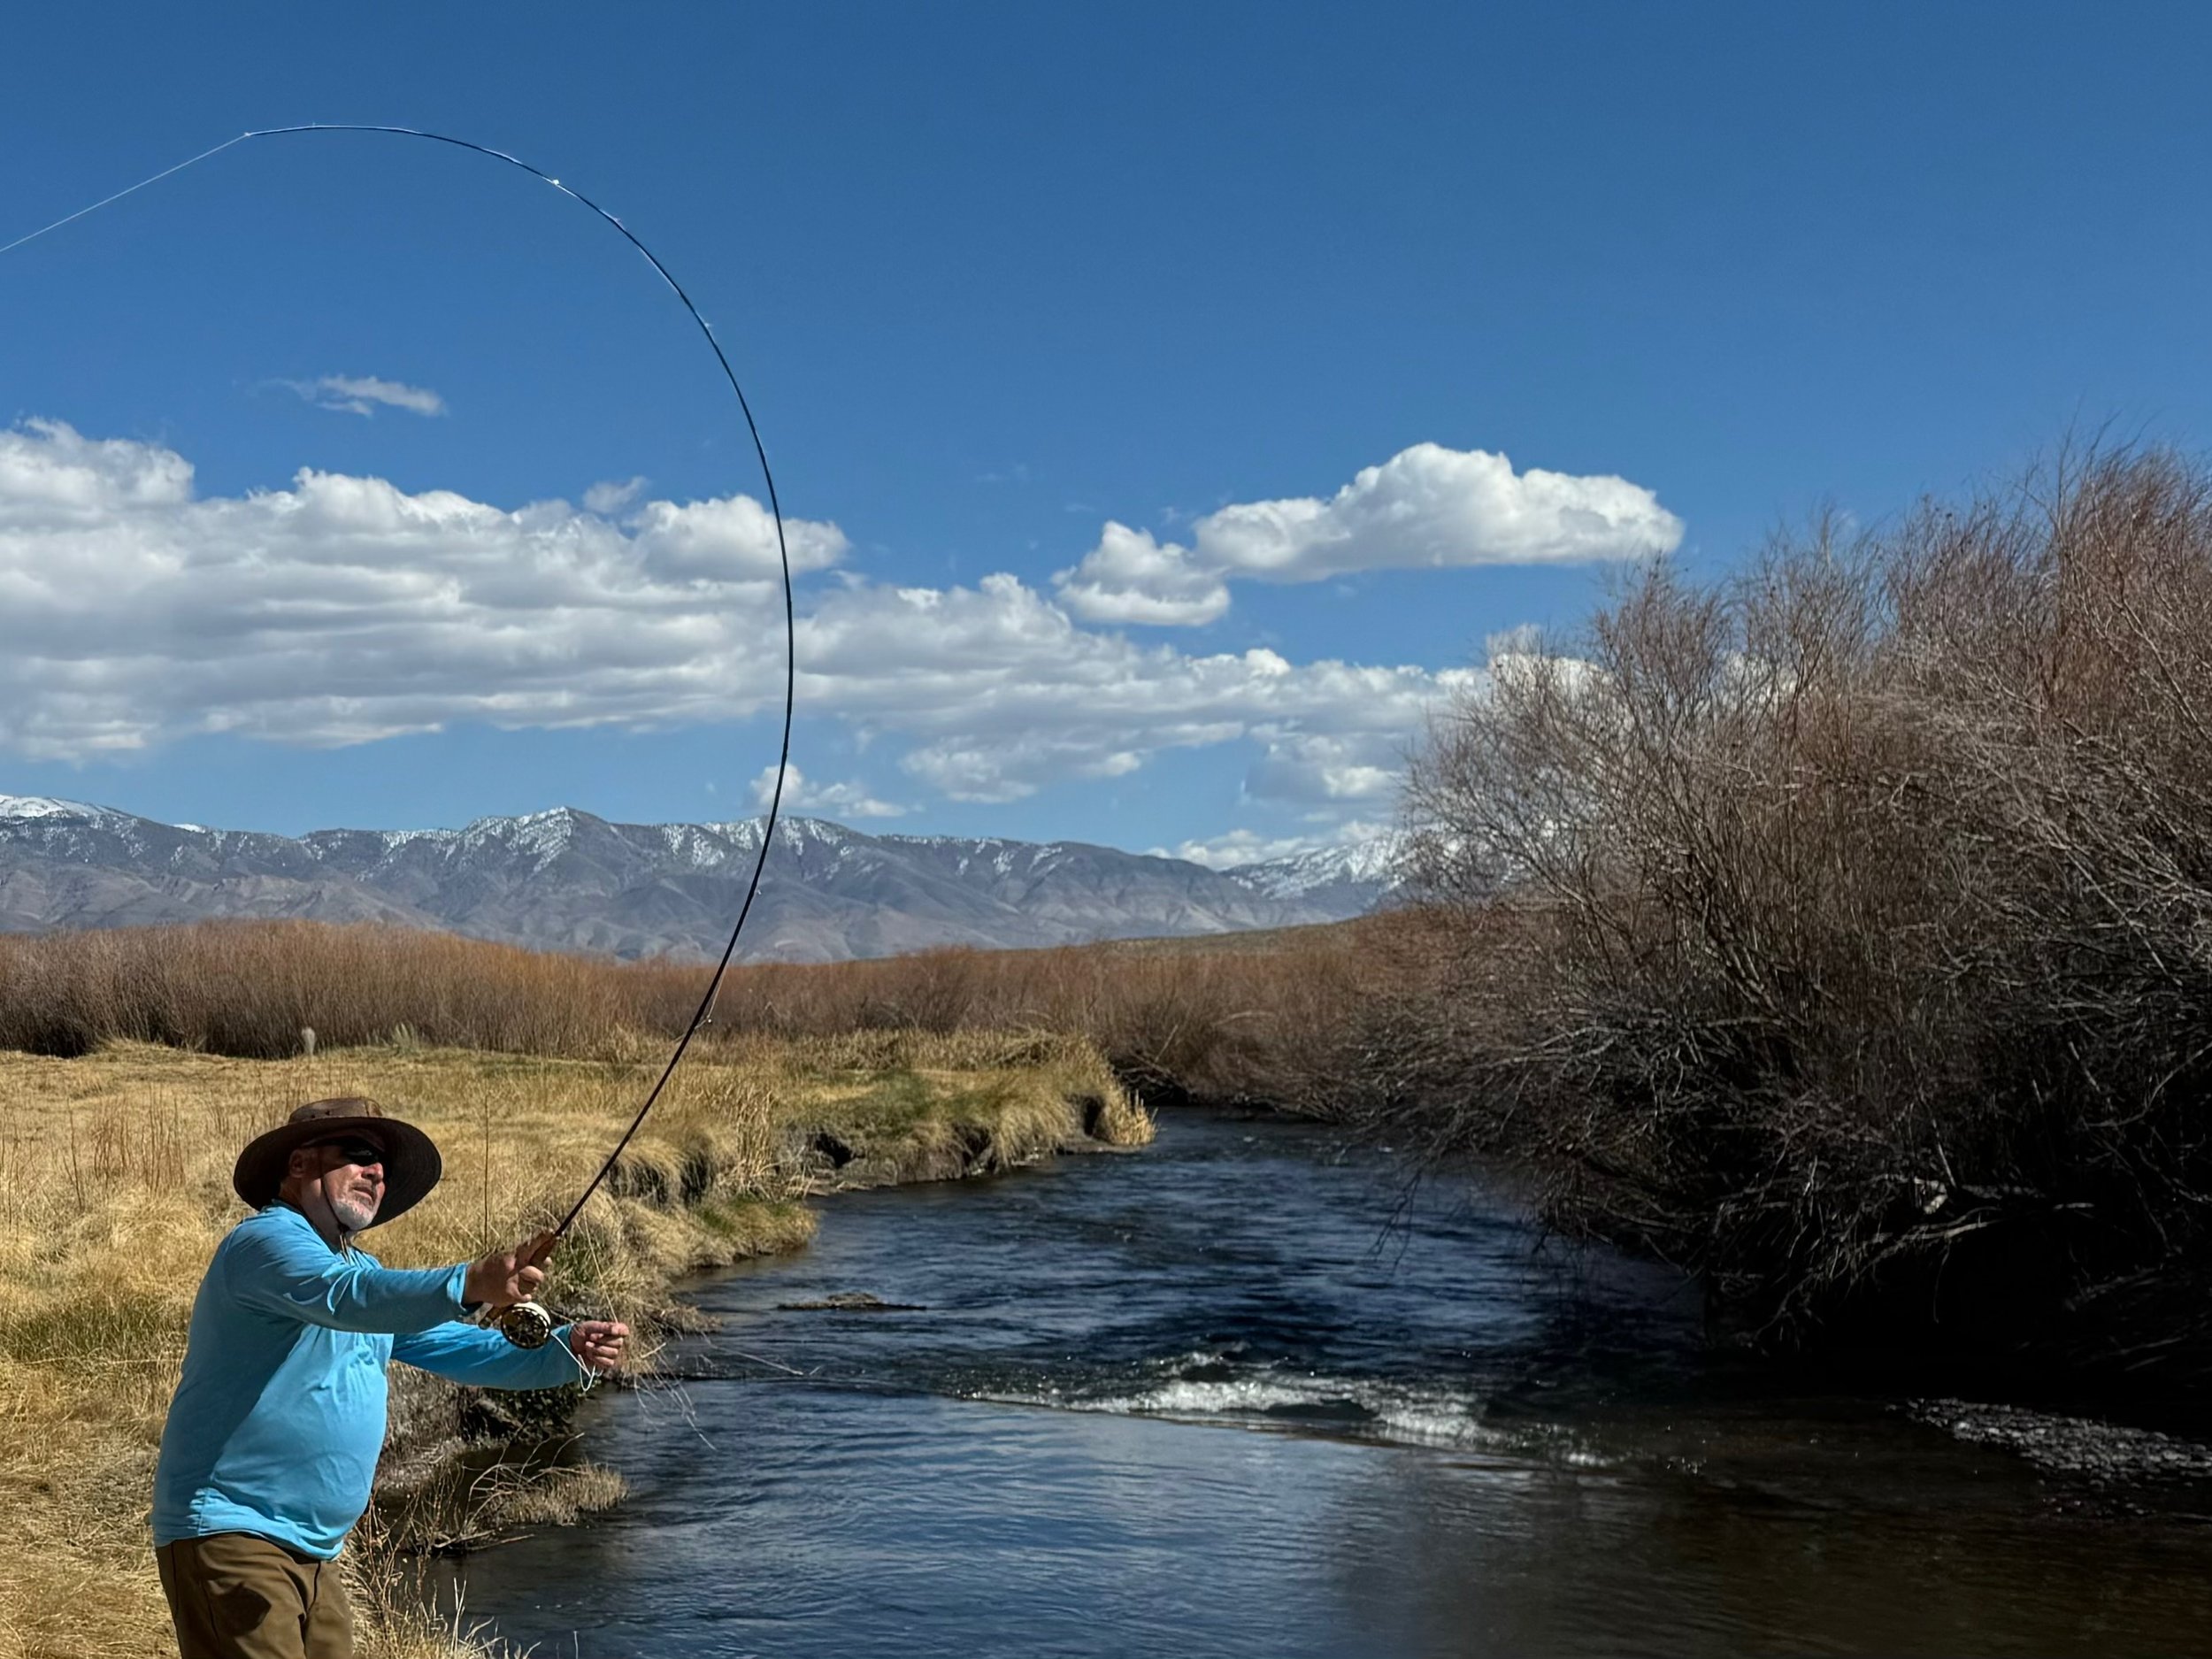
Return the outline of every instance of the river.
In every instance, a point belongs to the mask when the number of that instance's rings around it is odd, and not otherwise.
[[[2066,1466],[2062,1432],[2040,1460],[1986,1439],[1976,1409],[1819,1393],[1709,1348],[1690,1289],[1661,1270],[1545,1248],[1509,1202],[1454,1183],[1409,1187],[1396,1161],[1311,1125],[1171,1111],[1150,1149],[1072,1158],[999,1179],[833,1197],[810,1250],[714,1275],[694,1297],[723,1327],[663,1356],[683,1381],[588,1401],[580,1450],[625,1472],[634,1495],[615,1511],[484,1551],[458,1568],[468,1611],[545,1659],[763,1655],[777,1659],[1195,1655],[1302,1659],[1411,1659],[1494,1654],[2212,1652],[2212,1529],[2194,1511],[2207,1483],[2186,1443],[2137,1437],[2186,1476],[2117,1491]],[[859,1293],[900,1307],[866,1311],[795,1306]]]

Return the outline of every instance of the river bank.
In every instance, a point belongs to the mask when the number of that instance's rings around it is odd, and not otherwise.
[[[227,1180],[237,1147],[303,1099],[365,1092],[424,1125],[444,1148],[448,1176],[434,1196],[370,1241],[395,1266],[459,1260],[506,1243],[566,1209],[636,1105],[658,1053],[587,1061],[428,1048],[400,1041],[282,1061],[249,1061],[120,1042],[74,1060],[5,1054],[0,1060],[0,1659],[161,1653],[170,1639],[145,1536],[146,1494],[193,1295],[209,1252],[239,1212]],[[872,1032],[839,1039],[733,1041],[685,1069],[557,1258],[549,1300],[560,1309],[630,1319],[649,1354],[687,1321],[671,1287],[685,1273],[803,1245],[815,1226],[805,1200],[825,1191],[1002,1170],[1060,1148],[1141,1142],[1151,1125],[1088,1044],[1054,1039]],[[573,1390],[513,1413],[495,1397],[415,1378],[395,1388],[394,1430],[375,1525],[356,1541],[364,1593],[363,1659],[445,1659],[467,1646],[422,1617],[390,1567],[395,1556],[528,1520],[557,1519],[618,1496],[619,1480],[570,1464],[541,1478],[511,1468],[480,1482],[484,1445],[556,1429]]]

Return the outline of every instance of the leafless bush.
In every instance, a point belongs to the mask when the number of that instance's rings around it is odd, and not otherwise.
[[[1494,659],[1489,686],[1440,716],[1409,780],[1416,880],[1434,908],[1372,1025],[1412,1033],[1396,1075],[1377,1074],[1366,1108],[1440,1149],[1509,1149],[1544,1175],[1546,1205],[1561,1223],[1686,1261],[1772,1335],[1803,1336],[1909,1307],[1962,1336],[2014,1336],[2043,1325],[2084,1361],[2212,1363],[2212,1330],[2196,1316],[2208,1269],[2205,1095],[2212,1063],[2212,475],[2169,453],[2067,457],[2011,489],[1854,539],[1832,521],[1772,546],[1739,580],[1702,588],[1655,567],[1598,615],[1586,640]]]

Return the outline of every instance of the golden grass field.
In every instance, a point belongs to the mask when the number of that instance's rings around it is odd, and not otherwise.
[[[216,1242],[244,1210],[228,1190],[237,1149],[303,1101],[364,1093],[430,1131],[445,1154],[446,1179],[427,1201],[365,1242],[394,1266],[457,1262],[515,1241],[565,1210],[635,1110],[664,1052],[640,1039],[631,1057],[584,1060],[422,1048],[402,1041],[282,1060],[245,1060],[121,1041],[69,1060],[0,1051],[0,1659],[83,1659],[173,1654],[146,1526],[153,1463],[198,1280]],[[1143,1143],[1152,1126],[1091,1043],[1071,1038],[887,1031],[803,1039],[731,1038],[685,1064],[611,1180],[589,1203],[553,1265],[549,1303],[641,1325],[645,1363],[680,1275],[742,1256],[800,1247],[816,1225],[804,1197],[833,1187],[944,1178],[1011,1166],[1064,1145]],[[363,1659],[436,1659],[472,1650],[465,1634],[437,1628],[408,1594],[395,1558],[412,1542],[408,1510],[382,1504],[353,1543]],[[557,1484],[476,1483],[491,1518],[435,1520],[444,1535],[599,1506],[619,1496],[619,1478],[588,1469],[565,1471]],[[434,1379],[403,1386],[396,1372],[388,1469],[438,1470],[458,1396]],[[826,1135],[845,1162],[835,1169],[819,1149]]]

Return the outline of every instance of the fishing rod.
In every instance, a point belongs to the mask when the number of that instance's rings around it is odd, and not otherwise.
[[[712,328],[668,267],[621,219],[563,180],[510,153],[446,134],[392,124],[312,123],[247,131],[1,246],[0,257],[225,151],[251,141],[312,134],[344,133],[404,137],[442,144],[506,164],[532,176],[587,209],[621,235],[651,266],[699,329],[737,401],[760,468],[774,526],[782,585],[786,651],[783,718],[774,786],[762,827],[760,843],[741,904],[703,996],[665,1064],[629,1125],[581,1194],[528,1264],[541,1265],[575,1223],[591,1197],[606,1179],[661,1096],[698,1033],[710,1022],[745,923],[758,894],[779,817],[788,770],[795,698],[795,612],[793,580],[783,515],[761,434],[743,388]],[[543,1347],[555,1327],[552,1314],[534,1300],[488,1312],[487,1317],[515,1346]]]

